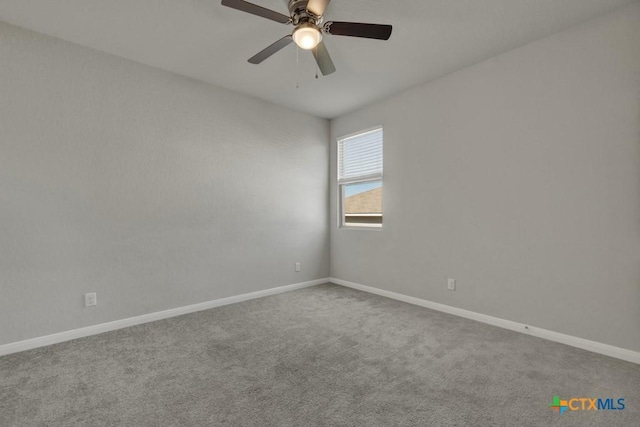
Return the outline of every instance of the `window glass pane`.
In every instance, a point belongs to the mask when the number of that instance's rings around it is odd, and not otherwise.
[[[383,140],[382,129],[377,129],[362,134],[339,140],[338,147],[338,180],[344,180],[358,178],[362,178],[373,175],[382,175]]]
[[[383,188],[381,179],[377,181],[372,181],[349,184],[342,185],[343,197],[343,210],[344,214],[343,225],[366,225],[373,226],[382,224]]]

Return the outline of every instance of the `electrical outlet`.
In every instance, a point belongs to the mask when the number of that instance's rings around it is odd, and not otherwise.
[[[451,278],[449,278],[447,284],[447,288],[452,291],[455,291],[456,280]]]
[[[296,262],[295,265],[295,270],[296,272],[300,272],[301,270],[301,264],[300,262]]]
[[[97,306],[97,295],[94,291],[94,293],[88,293],[84,294],[85,300],[85,307]]]

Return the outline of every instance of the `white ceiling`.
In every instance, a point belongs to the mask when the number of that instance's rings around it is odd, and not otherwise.
[[[325,41],[337,68],[337,73],[315,80],[315,63],[309,52],[300,51],[298,72],[296,66],[296,46],[291,45],[259,65],[248,64],[247,59],[291,31],[291,27],[221,6],[220,0],[0,0],[0,21],[6,22],[247,94],[320,117],[334,118],[382,98],[436,78],[596,17],[636,0],[333,0],[325,13],[325,20],[369,22],[393,25],[393,34],[388,42],[326,35]],[[287,14],[286,0],[252,0],[256,4]]]

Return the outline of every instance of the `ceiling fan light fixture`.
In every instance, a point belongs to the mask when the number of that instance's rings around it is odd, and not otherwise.
[[[246,0],[222,0],[221,5],[284,24],[292,24],[294,27],[293,31],[270,45],[249,59],[248,62],[252,64],[259,64],[289,45],[295,42],[298,47],[312,52],[320,72],[325,76],[337,71],[325,45],[322,41],[324,33],[334,35],[383,40],[388,40],[391,35],[392,25],[387,25],[353,22],[331,21],[323,24],[323,17],[330,0],[288,0],[289,16],[277,12],[252,3]]]
[[[292,36],[295,43],[301,48],[306,50],[310,50],[316,47],[322,40],[322,35],[319,29],[313,24],[307,23],[299,26],[294,30]]]

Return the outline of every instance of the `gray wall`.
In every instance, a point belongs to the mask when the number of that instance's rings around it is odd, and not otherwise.
[[[359,283],[634,350],[640,352],[640,4],[636,3],[610,15],[531,44],[332,121],[331,166],[331,277]],[[335,137],[384,124],[385,146],[384,229],[380,231],[337,230],[337,210]],[[457,278],[457,292],[446,290],[447,277]]]
[[[328,122],[119,58],[0,23],[0,344],[199,302],[325,277],[329,274],[327,199],[328,195]],[[99,307],[83,309],[82,293],[97,291]],[[302,272],[294,273],[294,262],[302,261]]]

